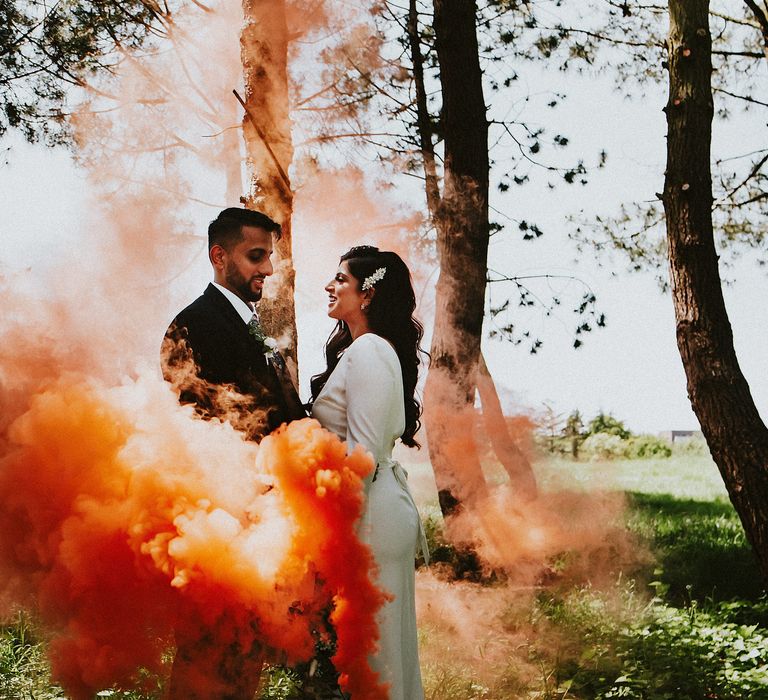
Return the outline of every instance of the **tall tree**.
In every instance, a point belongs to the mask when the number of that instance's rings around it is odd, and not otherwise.
[[[431,351],[432,361],[425,389],[425,422],[441,507],[444,514],[449,514],[461,503],[484,495],[486,488],[472,433],[473,419],[467,418],[473,409],[484,313],[489,231],[488,210],[489,161],[488,156],[488,123],[484,98],[475,23],[476,3],[464,0],[434,0],[434,28],[443,104],[442,121],[444,144],[444,190],[437,222],[437,249],[441,268],[436,289],[435,318]]]
[[[581,18],[562,19],[540,29],[553,40],[541,42],[546,56],[564,68],[580,69],[598,64],[608,65],[615,77],[618,90],[629,97],[642,93],[646,85],[666,81],[665,40],[667,9],[664,3],[632,4],[619,0],[593,0]],[[768,5],[754,0],[731,2],[712,0],[708,12],[709,22],[713,29],[712,49],[713,71],[712,90],[717,100],[715,115],[720,123],[736,119],[747,113],[763,113],[768,106],[762,87],[768,49]],[[768,151],[758,125],[754,132],[754,146],[737,150],[722,140],[712,162],[713,214],[716,246],[725,259],[734,258],[749,249],[756,251],[764,265],[768,244],[763,223],[768,212]],[[619,250],[628,257],[630,271],[655,269],[662,286],[666,286],[666,240],[664,236],[664,210],[659,197],[643,196],[640,201],[622,205],[617,215],[600,212],[598,217],[580,217],[573,235],[582,245],[604,250]]]
[[[708,0],[669,0],[669,32],[667,44],[669,71],[669,99],[665,109],[668,124],[667,165],[663,197],[667,226],[671,283],[676,319],[678,345],[686,374],[691,403],[734,506],[757,556],[764,578],[768,580],[768,429],[761,419],[735,354],[732,333],[722,294],[712,223],[712,189],[710,163],[711,125],[714,111],[711,84],[711,36],[708,23]]]
[[[436,317],[431,350],[433,362],[428,375],[425,398],[425,423],[442,512],[449,516],[461,503],[473,501],[487,492],[474,435],[474,399],[476,391],[480,394],[485,426],[495,453],[506,469],[514,487],[527,496],[535,495],[536,485],[530,465],[509,434],[492,377],[480,352],[487,274],[487,250],[490,231],[488,219],[488,128],[476,34],[475,8],[462,5],[465,14],[446,27],[446,12],[454,8],[435,5],[435,36],[443,98],[441,131],[444,139],[444,191],[441,195],[433,140],[434,126],[429,112],[416,0],[410,0],[407,27],[415,94],[416,129],[425,176],[425,193],[430,217],[436,229],[440,271],[437,287]],[[455,49],[453,42],[463,41],[461,53]],[[462,31],[452,35],[451,29],[462,25]],[[479,122],[483,125],[473,129],[468,126]],[[464,136],[474,130],[472,139]]]
[[[291,218],[293,211],[293,195],[288,174],[293,157],[289,100],[288,53],[289,41],[285,0],[243,0],[245,24],[241,36],[242,57],[245,83],[245,102],[244,135],[250,183],[246,206],[262,210],[281,224],[283,233],[276,245],[275,284],[260,306],[265,326],[271,334],[279,338],[296,377],[297,339],[294,299],[295,275],[292,258]]]

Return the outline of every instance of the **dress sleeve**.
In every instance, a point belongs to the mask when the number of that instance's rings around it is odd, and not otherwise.
[[[391,438],[392,423],[391,414],[398,396],[397,388],[399,379],[399,370],[394,365],[388,351],[390,347],[384,347],[381,342],[363,336],[348,348],[348,365],[346,375],[347,419],[347,444],[350,451],[358,444],[366,448],[376,460],[389,445]],[[366,493],[374,474],[370,474],[366,479]]]

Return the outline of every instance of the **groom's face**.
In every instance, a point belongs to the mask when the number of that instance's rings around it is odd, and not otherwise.
[[[216,255],[211,251],[218,282],[247,302],[258,302],[261,298],[265,278],[273,273],[273,266],[270,258],[273,252],[272,234],[260,227],[242,226],[242,240],[227,250],[222,248]]]

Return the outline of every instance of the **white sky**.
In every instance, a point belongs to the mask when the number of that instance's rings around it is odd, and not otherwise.
[[[661,294],[651,274],[627,274],[621,257],[598,266],[590,252],[575,262],[576,250],[566,239],[566,217],[579,211],[615,213],[620,203],[651,199],[663,186],[665,130],[662,90],[638,102],[628,102],[615,95],[605,81],[569,76],[569,97],[562,109],[544,112],[540,118],[553,125],[550,132],[570,136],[573,157],[581,153],[589,164],[603,147],[609,154],[606,168],[591,175],[589,186],[561,186],[553,191],[535,183],[512,190],[492,203],[512,218],[537,222],[545,231],[543,239],[530,244],[522,241],[511,223],[507,235],[491,244],[490,265],[509,274],[561,273],[578,275],[597,293],[599,309],[606,313],[608,327],[587,335],[581,349],[572,350],[573,315],[566,305],[557,319],[533,319],[532,331],[541,335],[545,344],[536,355],[497,341],[484,341],[488,363],[510,408],[540,411],[545,401],[564,414],[577,407],[588,419],[600,410],[611,412],[638,432],[698,427],[687,399],[684,376],[675,343],[671,298]],[[2,207],[0,274],[28,268],[32,274],[43,272],[44,264],[77,245],[88,188],[65,151],[27,145],[14,136],[1,143],[7,163],[0,168],[0,203]],[[768,405],[768,305],[768,277],[746,258],[728,273],[737,284],[725,290],[738,356],[759,408]],[[302,394],[306,394],[306,379],[322,365],[320,350],[329,327],[316,315],[299,319],[302,348]],[[763,127],[756,115],[735,116],[728,125],[716,127],[715,142],[740,153],[755,149],[743,136]],[[180,285],[192,293],[208,280],[205,257],[201,255]],[[202,236],[212,213],[206,211],[194,218]],[[324,303],[324,293],[318,288],[318,300]]]

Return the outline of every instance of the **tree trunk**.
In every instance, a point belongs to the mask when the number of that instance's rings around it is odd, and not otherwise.
[[[421,39],[418,20],[417,0],[410,0],[407,27],[416,97],[417,119],[416,124],[425,176],[425,190],[427,206],[431,219],[435,225],[438,217],[441,201],[433,139],[433,129],[429,110],[424,78],[424,63],[421,51]]]
[[[431,460],[434,468],[441,509],[444,515],[449,515],[465,502],[469,503],[486,494],[487,489],[473,437],[475,385],[484,311],[489,231],[488,224],[488,130],[475,25],[475,3],[464,0],[434,0],[434,27],[443,102],[444,166],[444,193],[436,223],[440,273],[436,290],[435,324],[431,348],[432,362],[425,388],[425,420]]]
[[[287,62],[288,40],[284,0],[243,0],[245,23],[241,36],[241,53],[244,72],[246,113],[243,123],[247,165],[250,179],[250,190],[246,200],[246,207],[261,210],[282,225],[282,235],[276,246],[275,274],[260,305],[261,320],[269,333],[277,338],[296,380],[296,348],[297,338],[294,301],[295,273],[292,261],[291,219],[293,208],[293,197],[287,173],[293,156],[289,108]]]
[[[450,235],[444,216],[445,210],[439,188],[431,118],[428,107],[416,0],[410,0],[407,26],[416,97],[417,117],[417,129],[425,176],[425,193],[430,216],[440,236]],[[480,354],[479,375],[476,380],[477,388],[481,398],[484,422],[496,456],[505,468],[514,487],[528,499],[536,496],[535,478],[530,465],[509,434],[493,380]],[[430,450],[438,484],[443,483],[449,489],[454,477],[450,464],[445,458],[442,451],[433,446]],[[485,487],[474,441],[464,446],[473,452],[469,463],[474,465],[471,476],[481,493]],[[442,418],[431,419],[435,408],[430,408],[425,417],[428,436],[441,428]],[[456,493],[446,496],[440,501],[450,509],[457,499]],[[483,276],[488,272],[483,262]],[[485,308],[480,308],[481,316]]]
[[[768,431],[760,418],[735,354],[732,333],[723,298],[714,242],[711,211],[712,199],[710,164],[711,127],[713,108],[711,85],[711,39],[708,27],[708,0],[670,0],[670,29],[668,41],[670,84],[669,102],[665,108],[668,123],[667,162],[663,199],[666,216],[671,278],[676,319],[678,345],[687,378],[688,392],[693,409],[759,562],[764,578],[768,581]]]

